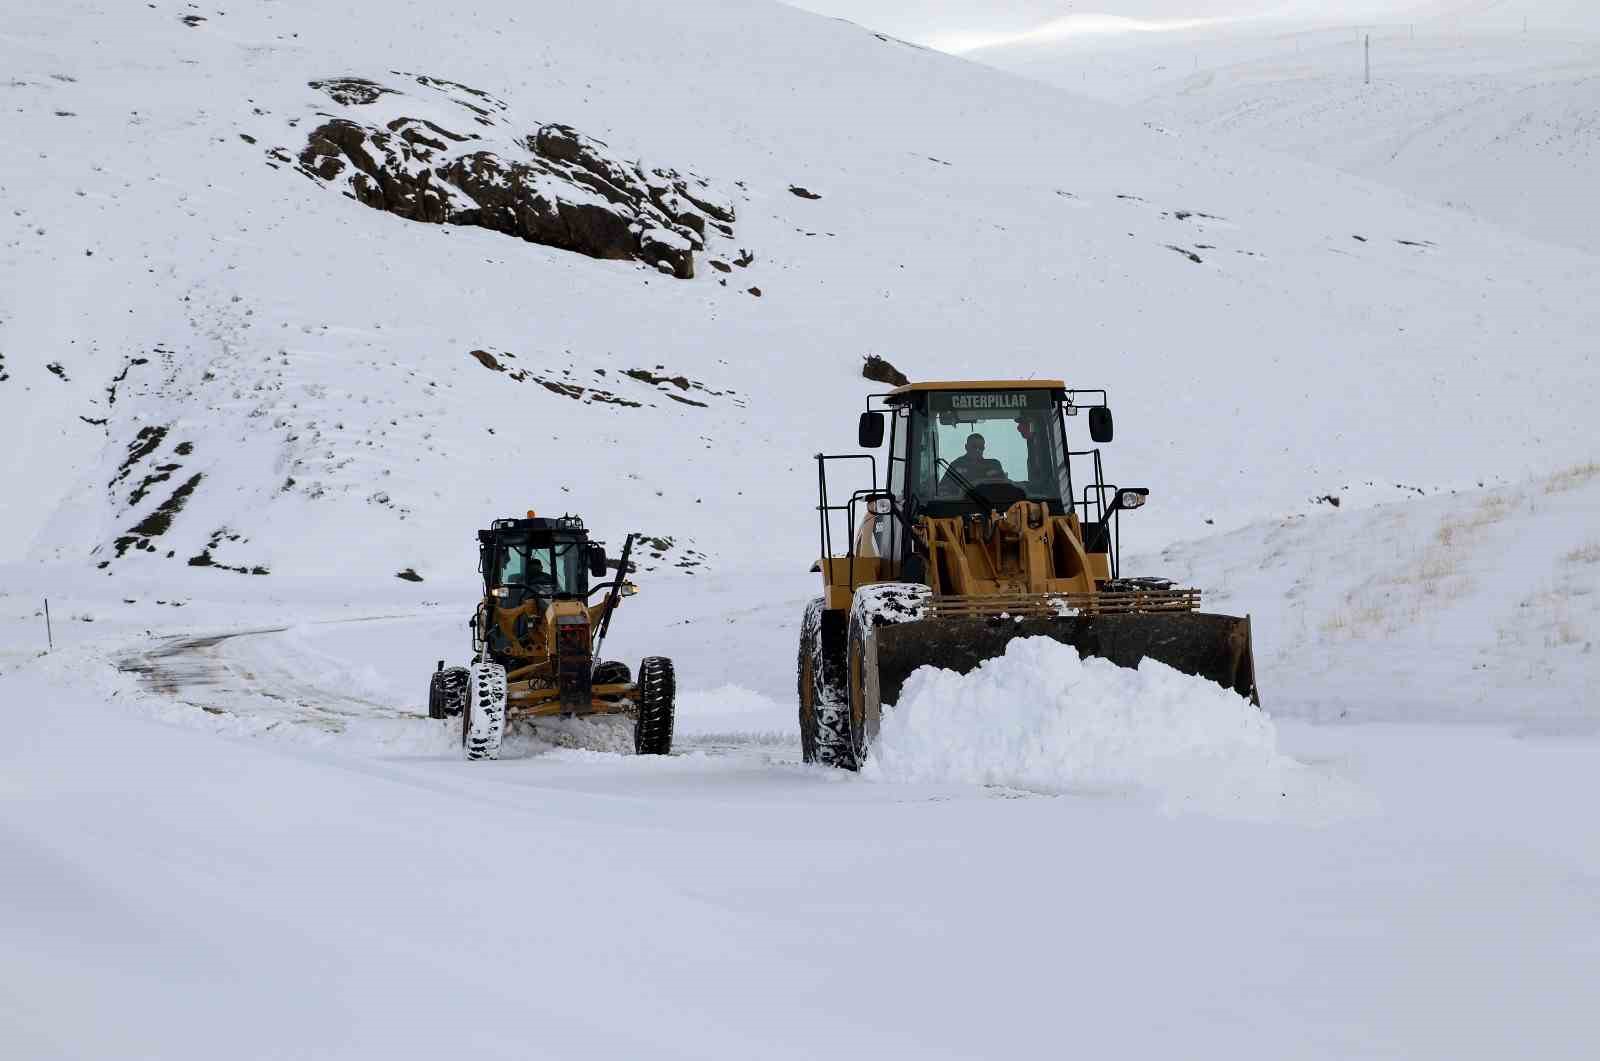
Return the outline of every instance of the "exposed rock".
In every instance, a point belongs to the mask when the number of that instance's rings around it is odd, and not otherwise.
[[[127,446],[127,455],[119,467],[116,475],[107,486],[113,486],[127,476],[135,465],[156,450],[164,440],[169,430],[168,426],[145,426],[139,430],[133,441]]]
[[[810,191],[804,187],[791,185],[789,191],[793,194],[798,197],[809,200],[819,200],[822,195]]]
[[[593,403],[609,404],[632,408],[642,408],[641,403],[623,398],[609,391],[542,376],[519,368],[513,369],[486,350],[471,350],[469,354],[487,369],[506,374],[510,379],[519,383],[533,381],[553,393],[588,404]],[[504,352],[505,357],[514,359],[515,355]],[[604,375],[603,370],[595,369],[596,374]]]
[[[491,142],[480,135],[458,133],[433,120],[401,115],[381,125],[334,116],[311,132],[298,160],[301,171],[318,181],[344,187],[358,201],[414,221],[476,226],[602,259],[639,261],[684,280],[694,277],[694,255],[705,248],[709,228],[731,236],[734,211],[703,179],[619,158],[606,144],[563,124],[547,124],[520,138]],[[489,127],[506,121],[498,116],[504,105],[477,90],[417,75],[418,84],[453,92],[450,101],[467,108]],[[366,105],[396,91],[359,78],[312,83],[343,104]]]
[[[358,78],[338,78],[309,82],[310,87],[323,91],[329,95],[335,102],[346,105],[363,105],[372,103],[385,94],[394,91],[366,79]]]
[[[395,574],[397,578],[411,582],[422,582],[423,578],[413,568],[409,567]]]
[[[868,380],[894,386],[904,386],[910,383],[910,379],[885,359],[877,355],[866,355],[862,370],[862,377]]]
[[[189,558],[186,562],[190,567],[208,567],[240,574],[259,575],[267,575],[271,572],[264,566],[231,565],[218,563],[212,552],[225,541],[235,543],[244,541],[241,535],[231,531],[226,527],[221,527],[213,532],[205,548],[198,554]]]
[[[177,488],[165,502],[114,542],[117,557],[122,557],[130,546],[149,551],[155,551],[152,540],[161,536],[168,530],[173,519],[184,507],[190,497],[203,479],[203,475],[196,474]]]
[[[669,384],[686,391],[691,388],[691,382],[686,376],[668,376],[645,369],[633,369],[624,371],[625,375],[640,381],[654,385]],[[704,389],[698,384],[692,384],[698,389]]]

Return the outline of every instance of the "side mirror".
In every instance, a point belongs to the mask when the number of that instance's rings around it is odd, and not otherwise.
[[[861,414],[858,429],[858,439],[860,447],[868,449],[875,449],[882,445],[885,431],[885,419],[884,414],[880,412],[868,411]]]
[[[588,561],[589,571],[592,577],[600,578],[606,576],[608,560],[604,547],[598,544],[590,544],[588,552]]]
[[[1113,439],[1113,417],[1109,407],[1103,406],[1089,408],[1089,421],[1091,438],[1096,443],[1110,443]]]

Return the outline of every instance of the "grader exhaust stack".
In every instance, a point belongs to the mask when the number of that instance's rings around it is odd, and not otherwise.
[[[1087,410],[1092,441],[1109,443],[1114,429],[1103,391],[1071,391],[1058,381],[916,383],[870,399],[858,432],[863,448],[879,448],[889,425],[890,448],[883,482],[872,455],[818,456],[823,593],[806,611],[799,654],[800,727],[806,760],[853,769],[860,765],[877,730],[882,705],[896,702],[905,679],[927,663],[964,673],[1001,654],[1016,637],[1045,636],[1129,668],[1149,658],[1215,682],[1258,704],[1249,619],[1200,613],[1200,593],[1158,579],[1122,578],[1117,553],[1121,512],[1143,506],[1149,491],[1106,484],[1099,448],[1072,452],[1067,445],[1067,419]],[[871,464],[871,485],[833,503],[828,496],[828,466],[847,461]],[[832,525],[841,515],[854,533],[845,552],[835,553]],[[1074,467],[1086,474],[1075,484]]]

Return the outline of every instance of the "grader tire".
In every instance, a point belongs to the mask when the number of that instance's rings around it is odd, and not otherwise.
[[[429,717],[433,719],[445,719],[461,716],[466,706],[470,673],[466,667],[439,668],[430,678],[429,693]]]
[[[470,669],[467,703],[462,716],[462,744],[465,757],[469,760],[493,760],[499,757],[506,721],[507,699],[507,684],[505,667],[494,663],[479,663]]]
[[[635,723],[635,750],[638,755],[667,755],[671,751],[675,720],[675,675],[672,661],[664,657],[647,657],[641,663],[639,670],[637,705],[638,714]]]
[[[603,661],[595,666],[592,679],[593,685],[628,684],[632,681],[632,673],[626,664],[619,661]]]

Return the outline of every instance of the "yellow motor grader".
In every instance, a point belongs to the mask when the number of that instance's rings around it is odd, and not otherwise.
[[[798,663],[799,718],[805,761],[856,770],[877,733],[882,705],[895,703],[910,673],[928,664],[967,673],[1020,637],[1045,636],[1129,668],[1148,658],[1219,683],[1258,704],[1249,618],[1201,613],[1199,592],[1159,579],[1122,577],[1117,554],[1121,513],[1144,506],[1150,491],[1106,483],[1099,445],[1112,441],[1113,421],[1104,390],[1070,390],[1059,380],[912,383],[869,398],[857,432],[862,448],[877,449],[890,439],[883,479],[876,455],[818,455],[821,596],[804,613]],[[870,471],[870,486],[830,502],[828,469],[852,465]],[[1085,413],[1095,448],[1070,449],[1068,422]],[[842,519],[849,550],[835,553],[833,529]]]
[[[590,583],[590,579],[604,579],[611,566],[602,543],[591,540],[580,517],[537,518],[531,511],[526,519],[501,519],[477,533],[485,592],[471,621],[473,657],[472,667],[448,667],[440,660],[429,684],[429,715],[435,718],[461,717],[462,748],[468,760],[497,759],[507,725],[517,719],[623,714],[633,717],[635,751],[663,756],[671,751],[675,710],[675,675],[670,658],[645,657],[636,680],[624,663],[600,660],[600,648],[621,598],[638,592],[627,578],[634,535],[627,538],[613,580]],[[589,605],[590,596],[604,592],[599,604]]]

